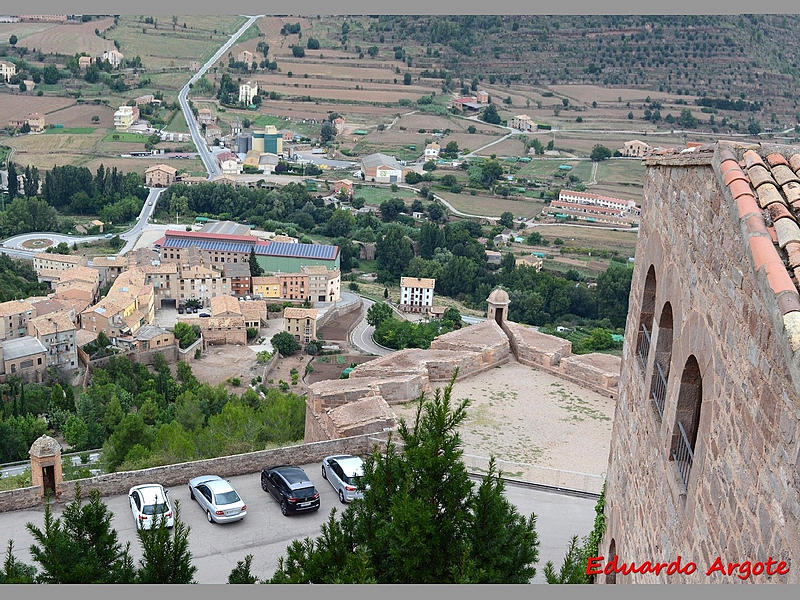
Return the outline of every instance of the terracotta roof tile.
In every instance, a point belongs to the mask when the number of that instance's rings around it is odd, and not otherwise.
[[[790,219],[794,220],[793,216],[787,207],[782,203],[776,203],[769,204],[768,211],[773,222],[776,222],[781,219]]]
[[[737,162],[738,161],[736,153],[732,148],[726,145],[720,145],[720,150],[719,152],[720,160],[724,162],[729,161]]]
[[[778,165],[788,165],[786,158],[782,155],[778,153],[770,153],[766,158],[769,164],[774,167]]]
[[[790,167],[796,172],[800,169],[800,153],[796,153],[791,156],[789,160]]]
[[[787,201],[791,204],[793,204],[800,201],[800,182],[796,181],[791,181],[782,185],[782,189],[786,197]]]
[[[730,185],[733,181],[738,180],[748,181],[746,174],[742,170],[737,167],[736,169],[732,169],[725,173],[723,177],[725,186]]]
[[[790,291],[797,292],[796,288],[782,262],[774,263],[765,264],[765,269],[767,276],[768,283],[770,287],[776,295],[782,292]]]
[[[766,228],[768,233],[772,240],[773,244],[774,244],[778,243],[778,238],[777,233],[774,226],[770,226]]]
[[[746,181],[738,180],[734,180],[729,186],[732,196],[736,199],[746,194],[752,196],[752,191],[750,185]]]
[[[789,182],[798,182],[800,179],[787,165],[779,165],[772,168],[772,173],[773,177],[779,184],[783,185]]]
[[[748,174],[753,187],[756,188],[766,183],[770,183],[774,184],[776,183],[769,171],[764,167],[758,165],[748,168]]]
[[[800,228],[794,220],[785,218],[775,222],[775,229],[777,234],[779,246],[784,249],[786,245],[791,242],[795,242],[800,243]]]
[[[756,271],[768,264],[776,262],[782,263],[773,243],[771,241],[769,237],[761,236],[751,236],[748,242]]]
[[[759,199],[759,203],[762,208],[766,208],[771,204],[777,202],[783,203],[783,198],[775,185],[768,184],[760,186],[756,193],[757,193]]]
[[[734,159],[727,159],[722,161],[720,165],[720,172],[724,175],[729,171],[733,169],[739,169],[739,163]]]
[[[777,300],[780,311],[784,315],[790,312],[800,311],[800,294],[795,290],[790,290],[792,291],[782,292],[777,295]]]
[[[755,201],[754,197],[750,194],[745,194],[736,199],[738,213],[740,218],[742,218],[750,214],[759,212],[759,208]],[[762,218],[758,215],[755,215],[759,218]]]
[[[748,168],[749,168],[755,165],[759,165],[766,166],[763,160],[759,154],[752,150],[748,150],[744,152],[743,158]]]
[[[788,259],[790,267],[793,268],[800,267],[800,243],[794,242],[788,242],[785,247],[785,249],[788,255]]]

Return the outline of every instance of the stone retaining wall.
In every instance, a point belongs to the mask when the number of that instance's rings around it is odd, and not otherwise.
[[[340,438],[204,460],[157,467],[135,471],[112,473],[74,481],[62,482],[57,491],[56,500],[60,502],[73,500],[76,484],[80,484],[83,496],[87,496],[91,490],[98,490],[102,496],[126,494],[132,486],[155,482],[167,487],[185,484],[193,477],[209,473],[227,477],[259,472],[266,467],[278,464],[303,464],[317,462],[330,454],[344,454],[363,455],[369,453],[375,445],[369,434]],[[43,500],[41,487],[30,487],[0,492],[0,512],[4,512],[39,506]]]

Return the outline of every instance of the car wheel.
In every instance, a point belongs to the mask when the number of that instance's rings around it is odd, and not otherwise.
[[[267,487],[265,482],[263,478],[261,481],[261,484],[262,490],[266,492],[267,491]]]
[[[326,470],[324,465],[322,465],[321,472],[323,479],[327,480],[327,477]]]
[[[189,491],[190,497],[191,500],[195,500],[195,497],[193,491],[191,487],[189,487]]]
[[[288,516],[288,507],[285,500],[283,502],[282,500],[280,507],[281,507],[281,511],[284,516]]]
[[[207,519],[209,523],[213,523],[213,519],[210,510],[207,510]]]
[[[338,493],[340,502],[343,504],[346,504],[345,498],[342,490],[340,489]]]

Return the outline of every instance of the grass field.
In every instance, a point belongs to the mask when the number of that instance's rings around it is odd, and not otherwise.
[[[539,232],[543,238],[551,242],[548,251],[552,253],[555,247],[551,244],[557,237],[565,241],[565,245],[574,247],[595,248],[603,250],[618,250],[621,255],[633,256],[635,250],[638,234],[634,232],[628,232],[611,229],[564,225],[537,226],[533,231]]]
[[[174,112],[172,117],[165,127],[165,130],[171,132],[188,133],[189,129],[182,111],[178,110]]]
[[[359,197],[364,198],[366,204],[378,206],[384,201],[395,197],[400,198],[409,203],[419,196],[408,189],[399,188],[396,192],[387,187],[381,187],[364,185],[359,189],[354,189],[354,197]]]
[[[46,129],[45,132],[47,134],[76,134],[80,135],[91,134],[95,132],[95,128],[89,127],[65,127],[63,128],[58,128]]]
[[[485,216],[499,216],[504,212],[508,211],[513,213],[515,217],[531,218],[539,214],[544,207],[544,203],[521,198],[517,200],[506,198],[479,195],[473,196],[468,193],[455,194],[451,192],[437,192],[437,194],[445,199],[456,209],[469,214]]]
[[[147,136],[134,133],[122,132],[112,132],[103,137],[103,142],[116,142],[139,143],[144,144],[149,136]]]
[[[552,178],[553,174],[558,171],[558,167],[562,164],[571,166],[572,170],[568,171],[567,175],[574,175],[584,182],[588,181],[591,177],[592,163],[589,161],[571,161],[567,160],[561,161],[534,159],[529,163],[516,163],[522,165],[517,172],[518,176],[522,177],[546,179],[547,178]]]
[[[41,24],[47,26],[22,36],[16,34],[20,39],[21,45],[48,54],[52,53],[72,56],[76,53],[85,52],[93,56],[99,55],[105,50],[114,48],[113,43],[94,34],[96,29],[103,31],[113,24],[113,18],[105,18],[78,24]],[[21,25],[25,26],[29,24],[12,24],[12,27]]]

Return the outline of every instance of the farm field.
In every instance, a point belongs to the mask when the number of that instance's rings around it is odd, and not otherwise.
[[[517,176],[532,178],[547,178],[552,177],[554,173],[558,171],[558,167],[563,164],[573,167],[567,174],[576,176],[582,181],[587,181],[591,178],[592,163],[589,161],[581,161],[538,159],[534,159],[528,163],[523,163],[517,172]]]
[[[633,256],[638,236],[637,232],[629,232],[616,230],[608,228],[593,228],[589,227],[555,224],[535,227],[526,231],[525,236],[534,231],[541,234],[543,238],[551,242],[550,246],[533,248],[533,250],[546,252],[552,254],[555,248],[551,243],[557,238],[561,238],[567,246],[593,248],[604,250],[617,250],[623,255]]]
[[[15,34],[20,38],[20,45],[48,54],[59,54],[72,56],[76,53],[85,52],[92,56],[101,55],[104,51],[115,48],[113,42],[103,39],[95,34],[95,28],[102,32],[113,24],[113,19],[109,17],[77,24],[31,24],[27,23],[5,24],[1,32],[8,24],[8,35]],[[28,29],[29,24],[40,28],[37,30]],[[24,33],[17,33],[17,28]]]
[[[31,112],[39,112],[45,115],[47,120],[47,116],[50,112],[70,106],[75,104],[75,100],[71,98],[48,96],[35,96],[24,94],[18,94],[2,93],[0,96],[0,112],[5,120],[13,118],[20,118],[24,117]],[[6,123],[0,122],[4,127]]]
[[[438,191],[437,194],[446,200],[455,208],[463,212],[470,214],[488,216],[498,216],[507,211],[512,212],[516,217],[533,218],[543,210],[544,203],[522,198],[518,200],[507,198],[479,195],[473,196],[468,193],[455,194],[451,192]]]
[[[396,191],[392,191],[389,187],[384,187],[363,185],[359,188],[357,183],[354,192],[354,197],[359,197],[364,199],[367,204],[377,206],[386,200],[393,198],[400,198],[409,204],[419,196],[412,191],[404,188],[400,188]]]

